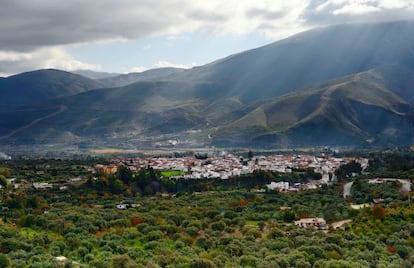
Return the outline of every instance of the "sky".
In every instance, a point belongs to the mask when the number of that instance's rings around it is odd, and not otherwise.
[[[414,20],[414,0],[242,0],[103,0],[95,1],[73,0],[0,0],[0,76],[7,76],[26,71],[47,68],[55,68],[69,71],[78,70],[90,70],[121,73],[138,72],[153,68],[166,67],[177,67],[188,68],[205,64],[224,57],[273,42],[312,28],[347,23],[367,23],[398,20]]]

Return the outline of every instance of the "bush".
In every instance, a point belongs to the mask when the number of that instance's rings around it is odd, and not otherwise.
[[[196,236],[198,234],[199,230],[200,229],[194,226],[189,226],[191,227],[187,227],[185,230],[185,232],[191,236]]]
[[[197,246],[206,250],[207,250],[212,246],[212,242],[205,237],[200,237],[196,239],[195,244]]]
[[[0,252],[0,267],[5,267],[3,268],[11,267],[11,262],[8,256],[4,254],[1,254]]]
[[[276,239],[284,236],[284,234],[280,229],[274,228],[276,229],[272,229],[267,235],[267,238],[270,239]]]
[[[240,257],[240,265],[244,266],[248,266],[255,267],[257,266],[257,261],[259,260],[255,257],[247,255],[245,255]]]
[[[218,231],[223,231],[225,229],[226,225],[223,221],[220,221],[212,223],[211,228],[213,229],[211,230]]]
[[[194,259],[190,264],[190,268],[213,268],[217,266],[211,261],[207,259]]]
[[[164,234],[160,231],[153,231],[149,232],[146,236],[146,240],[149,241],[159,240],[163,238],[164,236]]]

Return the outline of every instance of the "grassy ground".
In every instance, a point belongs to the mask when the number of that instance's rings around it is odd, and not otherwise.
[[[185,175],[185,172],[177,170],[164,170],[166,171],[161,171],[161,175],[165,178],[169,178],[173,176],[180,176]]]

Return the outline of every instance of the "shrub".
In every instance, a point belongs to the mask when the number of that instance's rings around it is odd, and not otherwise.
[[[160,231],[153,231],[149,232],[146,236],[146,240],[148,241],[159,240],[163,238],[164,236],[164,234]]]
[[[223,231],[225,229],[226,225],[223,221],[220,221],[212,223],[211,228],[213,229],[211,230],[218,231]]]
[[[5,267],[3,268],[11,267],[11,262],[8,256],[4,254],[0,254],[0,267]]]
[[[190,268],[213,268],[217,266],[211,261],[207,259],[194,259],[190,264]]]
[[[270,239],[276,239],[284,236],[284,233],[279,229],[275,228],[273,229],[267,234],[267,238]]]

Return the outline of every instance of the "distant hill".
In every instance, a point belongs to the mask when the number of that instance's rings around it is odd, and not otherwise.
[[[33,71],[11,76],[0,80],[0,93],[2,97],[0,100],[0,105],[26,104],[30,104],[46,100],[74,95],[83,92],[94,89],[101,88],[102,84],[89,78],[63,71],[51,69],[41,70]]]
[[[102,72],[87,70],[75,70],[77,71],[72,71],[72,73],[77,74],[93,79],[99,79],[112,77],[121,75],[118,73],[114,73]]]
[[[125,86],[133,83],[151,81],[162,80],[168,77],[168,76],[180,73],[186,69],[167,67],[164,68],[160,68],[152,69],[142,72],[136,73],[131,73],[110,77],[100,79],[99,81],[107,87],[116,87]]]
[[[414,143],[414,22],[403,21],[376,24],[342,25],[308,31],[266,46],[233,55],[206,65],[186,70],[182,69],[166,68],[96,80],[56,70],[45,70],[22,74],[0,80],[1,95],[6,96],[0,102],[0,143],[13,144],[65,143],[93,146],[102,145],[137,146],[159,146],[171,140],[177,140],[185,146],[242,146],[267,148],[323,145],[346,146],[406,145]]]

